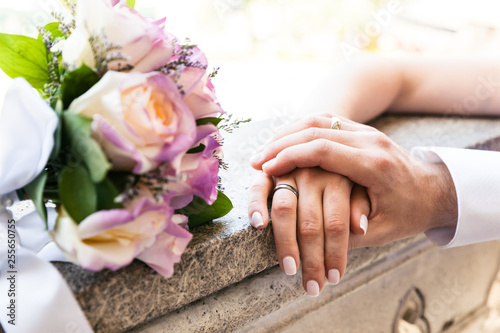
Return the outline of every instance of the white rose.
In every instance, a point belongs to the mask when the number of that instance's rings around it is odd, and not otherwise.
[[[108,64],[108,69],[113,70],[133,66],[136,71],[147,72],[160,68],[168,62],[173,50],[171,37],[164,32],[164,20],[150,21],[128,6],[125,0],[120,1],[100,0],[80,0],[77,2],[76,27],[63,47],[63,61],[71,67],[80,67],[83,63],[95,70],[96,65],[95,58],[89,39],[93,37],[102,38],[101,42],[105,42],[120,46],[120,49],[107,52],[103,51],[104,55],[113,52],[119,52],[127,60],[117,60]]]

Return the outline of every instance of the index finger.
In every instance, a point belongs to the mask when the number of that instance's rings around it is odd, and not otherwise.
[[[346,176],[354,182],[365,187],[369,187],[377,180],[379,176],[373,167],[373,160],[376,156],[374,151],[350,147],[342,144],[324,139],[320,139],[286,148],[282,151],[273,159],[263,164],[262,168],[265,173],[274,176],[279,176],[290,172],[296,168],[319,167],[324,170]]]
[[[269,143],[280,139],[291,134],[302,131],[302,130],[313,127],[320,128],[324,128],[329,129],[331,125],[332,116],[339,119],[341,123],[340,128],[341,130],[350,131],[374,131],[374,128],[366,125],[355,122],[347,118],[340,116],[330,115],[324,114],[322,115],[316,115],[310,116],[303,118],[297,120],[279,130],[273,137]]]
[[[273,186],[273,182],[272,177],[260,171],[249,190],[249,199],[248,210],[249,218],[253,227],[257,229],[261,229],[267,227],[269,221],[269,217],[267,201],[272,191]]]

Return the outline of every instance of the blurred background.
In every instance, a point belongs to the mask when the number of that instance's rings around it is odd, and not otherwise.
[[[251,117],[255,120],[297,112],[308,112],[298,108],[306,102],[310,92],[321,76],[342,61],[349,61],[363,53],[398,54],[416,53],[423,54],[450,55],[500,54],[500,2],[493,0],[392,0],[388,1],[378,0],[192,0],[174,1],[136,0],[136,8],[144,15],[156,18],[167,17],[166,29],[182,39],[189,37],[192,42],[198,44],[207,55],[210,63],[209,67],[222,67],[214,81],[221,104],[228,111],[242,117]],[[0,32],[37,36],[36,27],[53,21],[50,12],[59,11],[58,0],[34,0],[12,1],[2,0],[0,4]],[[0,97],[9,83],[9,79],[0,72]]]

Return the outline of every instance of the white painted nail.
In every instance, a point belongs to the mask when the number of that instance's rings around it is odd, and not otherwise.
[[[335,269],[330,269],[328,273],[328,279],[329,283],[336,285],[339,283],[340,279],[340,274],[339,270]]]
[[[360,220],[360,228],[364,231],[364,235],[366,235],[368,226],[368,220],[366,215],[362,214]]]
[[[264,225],[263,219],[261,214],[259,214],[261,213],[257,211],[253,213],[251,218],[251,222],[254,228],[258,228]]]
[[[257,163],[263,159],[264,155],[261,153],[259,153],[251,157],[250,162],[255,163]]]
[[[254,152],[254,156],[255,155],[262,152],[266,147],[265,145],[263,145],[259,146]]]
[[[318,296],[320,291],[318,282],[314,281],[315,280],[311,280],[306,283],[306,290],[309,296],[316,297]]]
[[[295,275],[297,271],[296,264],[296,263],[293,257],[289,256],[288,256],[283,259],[283,267],[286,275]]]

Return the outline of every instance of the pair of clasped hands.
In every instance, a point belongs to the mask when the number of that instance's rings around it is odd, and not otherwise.
[[[303,110],[334,110],[335,114],[321,114],[300,119],[277,131],[269,142],[256,151],[250,162],[252,167],[261,171],[250,189],[248,214],[253,226],[258,229],[266,228],[270,220],[267,204],[268,197],[273,196],[271,211],[272,225],[279,263],[286,274],[294,275],[302,264],[303,287],[310,296],[318,296],[326,281],[336,285],[345,273],[348,249],[381,245],[440,227],[456,227],[458,218],[457,194],[453,180],[445,164],[441,162],[426,162],[416,157],[374,128],[354,121],[366,122],[385,112],[458,115],[497,115],[500,108],[500,94],[496,87],[500,86],[500,69],[497,58],[432,58],[417,56],[400,56],[396,57],[366,57],[340,66],[332,73],[328,73],[323,83],[319,85]],[[478,102],[465,108],[465,102],[475,97]]]
[[[393,142],[386,135],[371,127],[355,122],[343,117],[324,114],[295,121],[277,132],[271,141],[257,150],[250,162],[252,167],[261,171],[250,188],[249,201],[249,217],[253,226],[258,229],[266,228],[269,222],[267,199],[272,196],[271,218],[279,264],[287,275],[295,275],[301,263],[303,286],[310,296],[318,296],[326,281],[332,284],[338,284],[346,269],[348,248],[384,245],[393,240],[405,238],[435,227],[447,220],[435,217],[444,217],[449,213],[440,205],[435,205],[449,189],[449,175],[444,165],[424,163]],[[274,187],[281,184],[292,186],[291,190],[286,186],[274,191]],[[414,194],[427,193],[416,201]],[[341,125],[337,130],[332,128],[334,122]]]

